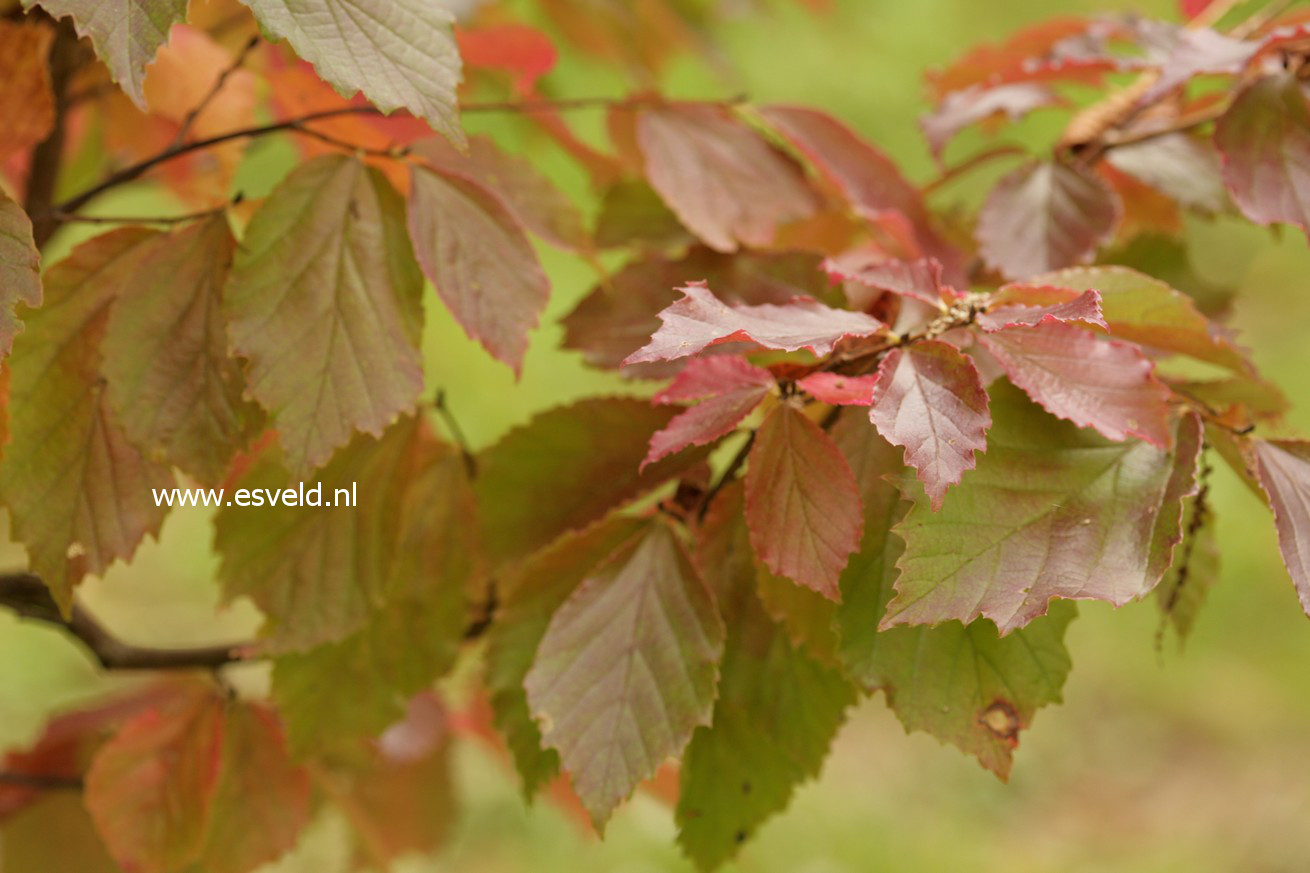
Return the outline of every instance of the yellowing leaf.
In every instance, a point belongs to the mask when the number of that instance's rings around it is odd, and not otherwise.
[[[495,357],[520,374],[531,330],[536,327],[549,297],[549,282],[532,246],[516,219],[490,191],[468,178],[416,168],[413,173],[408,212],[409,229],[420,264],[457,321]]]
[[[388,430],[380,440],[361,435],[316,477],[323,505],[299,505],[299,483],[281,467],[276,451],[267,454],[236,484],[247,491],[246,505],[224,506],[216,519],[215,546],[221,557],[220,579],[227,599],[247,594],[266,615],[266,645],[275,652],[304,651],[320,644],[342,640],[361,629],[397,586],[393,575],[401,532],[402,509],[407,489],[428,463],[434,448],[418,421],[407,417]],[[289,505],[283,494],[291,488],[298,505]],[[356,505],[343,503],[347,492]]]
[[[444,5],[426,0],[245,0],[265,29],[277,37],[287,39],[301,57],[313,63],[319,75],[345,97],[360,91],[383,112],[405,109],[425,119],[437,131],[458,144],[464,143],[464,134],[459,122],[456,89],[461,79],[461,61],[452,31],[453,15]]]
[[[79,36],[90,38],[97,54],[107,65],[113,78],[138,106],[144,109],[146,105],[144,89],[145,68],[154,58],[159,49],[168,41],[171,27],[185,20],[188,0],[24,0],[25,9],[38,4],[53,16],[59,18],[71,16]]]
[[[541,725],[544,744],[557,749],[579,795],[597,825],[670,755],[679,755],[697,725],[709,724],[725,631],[713,599],[669,529],[657,521],[639,541],[623,549],[587,578],[551,618],[525,683],[532,712]]]
[[[775,574],[784,576],[833,600],[838,599],[838,578],[850,555],[858,549],[861,524],[861,502],[851,469],[828,435],[796,408],[783,403],[773,410],[758,431],[750,453],[746,484],[746,517],[750,527],[752,544],[761,561]]]
[[[100,368],[101,343],[116,294],[135,276],[156,235],[131,229],[112,232],[85,243],[46,273],[44,305],[29,312],[10,361],[10,441],[0,462],[0,499],[10,510],[15,536],[27,546],[33,571],[41,576],[65,611],[70,608],[73,588],[87,573],[100,574],[116,559],[129,558],[144,535],[157,531],[168,508],[156,505],[151,489],[170,487],[174,481],[168,468],[149,459],[132,445],[108,408]]]
[[[304,474],[320,466],[359,429],[377,436],[402,413],[412,409],[423,386],[418,344],[422,319],[420,301],[422,282],[404,227],[404,205],[380,173],[348,157],[321,157],[298,167],[271,195],[249,223],[225,291],[224,304],[233,352],[248,359],[250,392],[271,415],[292,472]]]
[[[108,402],[128,439],[151,458],[165,461],[212,485],[221,480],[233,455],[246,444],[261,420],[257,409],[243,399],[244,377],[239,362],[227,356],[227,337],[221,309],[221,294],[235,246],[225,217],[218,216],[153,241],[140,267],[138,276],[116,304],[108,323],[104,344]]]
[[[399,522],[401,532],[390,572],[391,580],[384,604],[370,615],[362,629],[344,640],[279,658],[274,663],[272,696],[287,723],[292,750],[297,754],[333,751],[348,741],[375,735],[405,715],[404,700],[431,685],[455,660],[468,616],[467,593],[478,564],[475,506],[462,455],[450,447],[425,447],[424,467],[408,473]]]
[[[23,329],[14,312],[15,306],[20,303],[32,308],[40,306],[42,299],[40,268],[40,255],[34,243],[31,222],[23,208],[0,191],[0,358],[10,353],[15,337]]]

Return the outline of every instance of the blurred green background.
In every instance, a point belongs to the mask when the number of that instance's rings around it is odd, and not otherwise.
[[[1213,481],[1224,572],[1184,651],[1171,635],[1157,652],[1158,609],[1151,601],[1116,611],[1102,604],[1084,605],[1067,639],[1075,663],[1062,706],[1042,711],[1022,740],[1011,781],[1003,785],[970,759],[922,734],[907,737],[878,696],[864,702],[848,719],[820,779],[799,789],[790,810],[761,829],[732,870],[812,873],[847,871],[1294,871],[1310,869],[1310,628],[1278,557],[1269,512],[1224,468]],[[711,97],[743,92],[756,102],[801,101],[835,112],[900,161],[912,179],[927,180],[934,171],[915,121],[925,107],[921,76],[926,67],[945,64],[979,41],[1000,39],[1019,26],[1051,15],[1129,9],[1174,19],[1173,0],[1128,3],[1022,0],[986,4],[970,0],[843,0],[822,16],[783,1],[724,22],[713,34],[724,63],[714,70],[696,58],[675,62],[665,83],[678,96]],[[464,807],[443,854],[401,866],[404,871],[654,871],[691,869],[677,852],[671,811],[643,795],[617,813],[602,844],[548,802],[524,807],[513,774],[482,746],[470,740],[456,745],[457,780]],[[521,383],[464,338],[428,294],[428,385],[446,388],[451,406],[476,444],[485,444],[541,409],[584,395],[638,389],[584,368],[576,355],[559,351],[557,320],[587,291],[596,275],[585,263],[542,249],[556,287],[550,313],[536,336]],[[1207,278],[1241,285],[1232,322],[1263,368],[1299,405],[1287,423],[1297,433],[1310,433],[1310,251],[1301,233],[1275,234],[1225,219],[1188,222],[1193,264]],[[258,623],[254,610],[240,604],[219,613],[206,511],[174,510],[158,543],[145,544],[134,564],[84,588],[85,598],[121,635],[141,643],[192,644],[243,637]],[[48,713],[106,688],[83,655],[60,635],[0,614],[0,747],[29,741]],[[276,873],[332,873],[345,867],[345,827],[329,816]],[[514,120],[476,120],[513,148],[527,152],[581,199],[587,197],[578,171]],[[566,58],[548,81],[560,97],[622,92],[624,84],[611,72]],[[252,195],[266,191],[294,156],[289,144],[259,145],[238,181]],[[1059,129],[1040,117],[1022,127],[1024,138],[1037,141]],[[983,139],[970,132],[947,155],[964,156]],[[264,678],[258,668],[242,668],[240,680],[256,691]],[[977,185],[946,191],[941,202],[977,195]],[[5,567],[23,560],[16,546],[0,549]],[[105,213],[122,212],[132,199],[101,203]],[[599,117],[581,121],[599,131]]]

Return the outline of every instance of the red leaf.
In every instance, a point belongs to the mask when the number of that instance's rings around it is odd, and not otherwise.
[[[932,258],[907,261],[885,259],[863,252],[854,252],[824,261],[823,268],[833,280],[856,282],[876,289],[914,298],[936,307],[942,306],[943,298],[954,299],[958,292],[942,283],[942,264]]]
[[[681,289],[685,296],[659,313],[662,324],[645,346],[627,357],[623,364],[675,359],[696,354],[710,346],[728,342],[752,342],[765,348],[784,351],[807,349],[821,358],[829,354],[843,338],[868,336],[885,329],[881,322],[869,315],[829,307],[812,299],[798,297],[788,304],[729,305],[716,298],[703,283],[693,283]]]
[[[1254,451],[1260,484],[1268,496],[1274,513],[1280,551],[1297,590],[1303,609],[1310,615],[1310,442],[1299,440],[1255,440]]]
[[[982,256],[988,263],[1009,277],[1020,278],[1086,261],[1112,233],[1118,220],[1120,205],[1110,188],[1097,176],[1079,165],[1051,161],[1028,164],[1006,175],[990,193],[980,213],[976,234]]]
[[[1062,104],[1062,99],[1047,86],[1033,83],[1018,82],[992,87],[974,86],[948,94],[931,113],[922,117],[920,124],[932,150],[938,156],[961,129],[1003,113],[1012,121],[1017,121],[1035,109]]]
[[[636,135],[650,183],[684,224],[715,250],[730,252],[742,245],[762,247],[772,242],[778,226],[814,214],[819,203],[796,164],[723,108],[685,104],[641,112],[636,121]]]
[[[124,868],[141,873],[171,873],[196,861],[203,847],[219,778],[223,740],[223,698],[206,690],[197,690],[171,705],[149,709],[130,721],[97,753],[86,776],[85,801],[100,834],[112,856]]]
[[[1179,0],[1180,11],[1185,18],[1189,20],[1201,14],[1214,0]]]
[[[839,600],[839,577],[850,555],[858,549],[862,534],[863,516],[860,497],[852,469],[832,439],[803,413],[783,403],[770,414],[756,434],[746,478],[746,513],[751,543],[758,557],[775,574],[784,576],[832,600]]]
[[[407,213],[410,234],[419,263],[458,322],[497,359],[509,365],[519,375],[529,342],[529,332],[536,326],[549,296],[549,282],[532,246],[515,219],[489,190],[459,175],[414,170]]]
[[[987,332],[995,332],[1010,327],[1022,326],[1031,327],[1039,324],[1081,322],[1109,329],[1101,310],[1101,297],[1098,291],[1090,290],[1067,302],[1051,304],[1044,303],[1053,289],[1048,286],[1009,285],[999,290],[989,311],[979,314],[976,320],[978,325]],[[1028,298],[1033,303],[1025,303]]]
[[[641,465],[642,471],[648,465],[692,445],[705,445],[731,432],[759,403],[769,392],[775,383],[773,376],[766,370],[754,366],[740,358],[725,355],[692,360],[669,387],[655,396],[652,401],[659,404],[668,404],[683,400],[705,399],[701,403],[681,413],[651,437],[649,451]]]
[[[515,87],[522,95],[531,92],[539,78],[554,69],[557,58],[556,49],[547,36],[537,29],[524,25],[511,23],[467,29],[461,28],[455,32],[461,58],[467,67],[500,70],[516,74]]]
[[[933,228],[933,220],[918,188],[905,179],[891,159],[864,141],[852,130],[836,119],[817,110],[801,107],[775,105],[760,109],[760,114],[809,161],[838,192],[865,218],[875,221],[890,212],[899,214],[910,223],[921,254],[935,258],[941,262],[948,281],[961,283],[965,281],[964,258],[960,251]]]
[[[873,403],[874,391],[879,378],[875,375],[865,376],[847,376],[830,372],[817,372],[798,380],[797,386],[815,397],[818,401],[832,405],[844,405],[869,406]]]
[[[1058,323],[1046,323],[1031,327],[1017,327],[979,336],[983,346],[995,357],[1012,381],[1051,414],[1095,430],[1113,441],[1135,436],[1162,447],[1170,446],[1172,439],[1169,418],[1169,390],[1155,377],[1153,365],[1136,346],[1101,339],[1075,327]]]
[[[1251,220],[1260,223],[1286,222],[1294,224],[1304,231],[1310,230],[1310,113],[1301,81],[1295,73],[1284,72],[1260,79],[1240,93],[1216,127],[1215,141],[1224,158],[1224,179],[1239,208]]]
[[[935,510],[940,508],[948,487],[959,482],[965,471],[975,468],[975,451],[986,451],[986,432],[991,423],[987,394],[975,364],[951,344],[930,340],[890,351],[880,364],[870,419],[886,440],[905,449],[905,462],[916,469]]]

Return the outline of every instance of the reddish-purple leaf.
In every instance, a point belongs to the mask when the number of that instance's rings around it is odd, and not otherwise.
[[[1224,157],[1224,178],[1236,204],[1250,220],[1260,223],[1287,222],[1310,231],[1310,112],[1301,80],[1293,72],[1282,72],[1258,80],[1239,94],[1215,128],[1215,142]]]
[[[934,306],[942,306],[944,297],[953,298],[957,292],[942,283],[942,264],[935,259],[927,258],[911,261],[891,260],[857,251],[826,260],[822,267],[833,280],[859,283],[876,289],[914,298]]]
[[[477,183],[460,176],[417,169],[412,172],[412,184],[408,210],[408,226],[418,261],[457,321],[496,358],[519,373],[529,342],[529,332],[536,326],[549,297],[549,281],[519,223],[495,195]]]
[[[798,298],[784,305],[771,304],[730,306],[713,295],[703,283],[694,283],[681,289],[685,296],[659,313],[662,324],[648,344],[625,359],[624,364],[676,359],[696,354],[710,346],[728,342],[752,342],[765,348],[784,351],[807,349],[820,357],[830,354],[836,344],[844,338],[869,336],[885,328],[881,322],[866,314],[831,308],[813,299]]]
[[[701,399],[700,403],[681,413],[651,437],[649,451],[642,463],[641,468],[692,445],[705,445],[731,432],[759,403],[769,392],[775,383],[773,376],[766,370],[754,366],[740,358],[726,355],[693,360],[673,381],[669,387],[655,396],[653,402],[662,404]]]
[[[40,271],[40,255],[33,241],[31,222],[23,208],[0,191],[0,357],[7,356],[11,349],[14,338],[23,328],[13,310],[16,304],[21,303],[34,308],[40,305],[42,298]]]
[[[746,485],[746,514],[751,542],[759,558],[775,574],[787,577],[833,600],[839,599],[838,579],[850,555],[858,549],[863,527],[861,500],[851,467],[831,438],[799,410],[782,403],[768,417],[758,431],[750,453]]]
[[[1259,481],[1269,498],[1274,514],[1280,549],[1285,563],[1295,585],[1303,609],[1310,615],[1310,441],[1298,440],[1257,441],[1253,443]]]
[[[830,372],[816,372],[799,380],[796,385],[823,403],[838,405],[868,406],[872,404],[875,387],[879,379],[876,375],[862,376],[848,376]]]
[[[963,283],[965,279],[964,258],[959,249],[938,233],[919,189],[905,178],[890,158],[867,143],[840,121],[818,110],[795,106],[774,105],[761,109],[760,113],[788,141],[865,217],[876,218],[889,212],[898,213],[910,222],[922,254],[941,261],[948,281]]]
[[[947,342],[933,340],[891,350],[880,364],[870,419],[884,438],[905,450],[905,462],[916,469],[935,510],[940,508],[948,487],[958,483],[966,471],[975,468],[975,451],[986,451],[986,432],[991,423],[987,395],[977,368],[969,358]]]
[[[1183,205],[1207,212],[1218,212],[1225,209],[1229,199],[1224,185],[1221,162],[1212,142],[1193,135],[1179,133],[1158,136],[1138,142],[1115,147],[1108,152],[1105,159],[1116,169],[1131,176]]]
[[[1024,326],[1029,327],[1047,323],[1081,322],[1109,329],[1101,310],[1101,298],[1099,292],[1090,289],[1068,302],[1049,304],[1037,302],[1049,297],[1049,288],[1041,286],[1010,285],[1000,289],[993,300],[1001,303],[977,316],[976,322],[986,332],[996,332],[1009,327]],[[1031,299],[1034,303],[1024,303]]]
[[[1121,207],[1112,190],[1096,175],[1082,166],[1056,161],[1030,163],[1006,175],[990,193],[980,213],[976,234],[984,260],[1007,276],[1017,279],[1087,261],[1113,231],[1117,223]]]
[[[1036,109],[1063,103],[1062,99],[1046,85],[1028,82],[1016,82],[992,87],[974,86],[947,94],[931,113],[921,118],[920,124],[934,154],[939,155],[959,131],[973,124],[1003,113],[1014,122]]]
[[[714,250],[733,252],[741,245],[760,247],[770,244],[778,226],[814,214],[819,202],[797,165],[722,107],[683,104],[642,112],[636,121],[636,136],[644,158],[648,180],[682,222]]]
[[[1229,37],[1207,28],[1176,28],[1172,45],[1159,63],[1160,75],[1156,83],[1139,97],[1139,105],[1144,106],[1155,102],[1170,91],[1185,85],[1196,76],[1210,74],[1230,74],[1239,72],[1259,50],[1259,43]]]
[[[1169,390],[1155,377],[1153,365],[1136,346],[1103,339],[1078,328],[1058,323],[1046,323],[1035,326],[1011,328],[994,333],[978,335],[984,347],[995,357],[1012,381],[1052,414],[1083,427],[1091,427],[1113,441],[1135,436],[1159,446],[1170,446]]]

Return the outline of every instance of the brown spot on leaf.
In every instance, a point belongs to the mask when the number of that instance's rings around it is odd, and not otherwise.
[[[1013,746],[1017,745],[1019,732],[1023,726],[1018,713],[1013,704],[1003,699],[997,699],[978,713],[978,722],[997,738]]]

